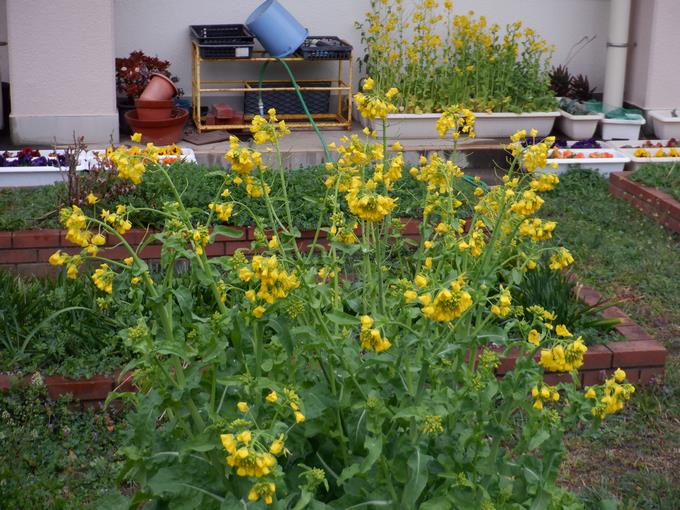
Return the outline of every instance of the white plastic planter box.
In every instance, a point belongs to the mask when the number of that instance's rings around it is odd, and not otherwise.
[[[197,163],[197,159],[193,150],[188,148],[182,148],[182,155],[177,157],[184,163]],[[92,151],[88,151],[87,160],[92,161],[105,156],[107,151],[103,150],[94,150]],[[172,156],[160,156],[158,160],[163,161],[177,156]]]
[[[604,140],[635,140],[639,139],[640,132],[641,128],[646,122],[644,118],[640,116],[638,119],[610,119],[604,118],[600,120],[601,130],[601,138]]]
[[[602,175],[606,176],[613,172],[618,172],[623,170],[625,165],[630,162],[630,158],[615,148],[604,147],[600,149],[570,149],[578,153],[582,153],[586,156],[582,158],[562,159],[550,158],[546,167],[537,170],[537,172],[546,173],[553,173],[560,174],[565,172],[572,167],[587,168],[595,170]],[[605,152],[610,153],[615,157],[609,158],[592,158],[588,155],[599,152]],[[551,163],[557,163],[558,167],[555,169],[550,166]]]
[[[574,115],[560,109],[560,116],[557,121],[557,125],[561,132],[571,139],[580,140],[592,138],[597,128],[599,121],[603,119],[604,115],[597,113],[593,113],[582,115]]]
[[[653,144],[660,143],[667,146],[668,140],[663,140],[646,140],[624,141],[613,141],[607,142],[607,145],[616,149],[630,158],[630,162],[627,166],[627,170],[633,171],[646,164],[656,164],[669,163],[680,164],[680,157],[654,157],[653,155],[660,149],[667,153],[672,148],[666,147],[661,148],[649,147],[643,147],[642,145],[648,142]],[[645,157],[635,156],[635,153],[640,147],[650,152],[650,157]],[[680,150],[680,146],[675,148]]]
[[[0,167],[0,188],[23,187],[35,187],[53,184],[60,181],[65,182],[68,180],[68,167],[64,166],[22,166],[20,167]],[[79,156],[79,163],[75,170],[79,172],[88,169],[88,161],[87,154],[84,153]],[[49,154],[64,154],[64,150],[39,150],[40,155],[49,158]],[[7,151],[12,153],[17,151]],[[0,152],[6,152],[1,149]]]
[[[532,128],[538,131],[537,137],[544,137],[549,135],[552,130],[556,120],[560,115],[560,111],[550,112],[510,113],[505,112],[491,113],[475,113],[475,132],[477,138],[508,138],[517,131],[526,130],[528,134]]]
[[[680,138],[680,117],[673,117],[671,114],[671,110],[657,110],[649,112],[649,116],[652,120],[653,129],[656,136],[661,139]]]
[[[539,137],[544,137],[549,135],[554,125],[556,118],[560,116],[560,112],[537,112],[516,114],[503,112],[493,113],[486,113],[475,113],[475,129],[476,138],[508,138],[516,132],[523,129],[528,132],[532,129],[536,129]],[[424,114],[389,114],[387,120],[387,131],[389,139],[439,139],[439,135],[436,129],[436,124],[441,115],[440,113],[426,113]],[[368,125],[371,129],[376,130],[381,136],[382,126],[382,121],[369,121]]]

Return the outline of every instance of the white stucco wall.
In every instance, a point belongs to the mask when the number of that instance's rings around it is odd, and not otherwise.
[[[114,0],[116,40],[116,56],[127,56],[131,51],[139,49],[150,55],[157,55],[172,62],[172,72],[180,78],[180,85],[188,96],[191,92],[191,69],[189,24],[244,23],[248,15],[260,4],[262,0],[196,0],[192,2],[184,0]],[[609,0],[494,0],[454,0],[455,12],[464,13],[471,9],[502,25],[520,19],[558,47],[552,62],[556,64],[564,63],[571,47],[585,36],[596,36],[595,40],[572,60],[569,67],[572,72],[587,74],[592,84],[602,90]],[[361,49],[360,36],[353,23],[361,19],[369,6],[369,0],[279,0],[314,35],[338,35],[353,44],[357,55]],[[213,68],[213,76],[224,76],[229,72],[235,80],[249,72],[244,68],[218,66]],[[304,77],[305,73],[299,66],[295,71]],[[256,77],[254,66],[250,76]],[[408,3],[414,0],[403,0]]]
[[[7,13],[9,44],[9,71],[11,78],[12,111],[11,116],[12,136],[16,143],[48,143],[56,137],[58,144],[72,140],[72,132],[88,136],[87,141],[106,142],[112,134],[117,138],[117,113],[115,104],[113,6],[110,0],[7,0]]]

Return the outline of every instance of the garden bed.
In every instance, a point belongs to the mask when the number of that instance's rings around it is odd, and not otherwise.
[[[668,193],[655,188],[646,186],[631,179],[632,172],[619,172],[610,174],[609,190],[613,195],[630,203],[644,214],[676,233],[680,233],[680,202]]]
[[[617,307],[610,307],[601,314],[608,318],[617,318],[622,322],[614,328],[626,341],[590,345],[584,356],[584,365],[578,370],[581,386],[588,386],[602,383],[604,379],[611,376],[618,367],[624,369],[630,382],[646,385],[663,383],[667,350],[648,334],[625,313]],[[70,393],[84,408],[103,403],[111,392],[124,392],[135,391],[131,372],[121,378],[119,370],[109,374],[102,374],[87,378],[75,379],[57,375],[43,377],[48,394],[53,400]],[[578,285],[577,296],[587,304],[593,306],[602,300],[602,296],[590,286]],[[11,374],[0,374],[0,390],[9,390],[13,384],[29,384],[32,376],[28,375],[21,377]],[[496,370],[497,377],[501,377],[514,368],[517,356],[511,353],[504,357]],[[571,381],[571,373],[546,372],[544,379],[548,385]],[[414,224],[409,224],[406,231],[417,232]]]

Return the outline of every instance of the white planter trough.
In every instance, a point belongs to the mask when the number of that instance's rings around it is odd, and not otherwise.
[[[627,170],[633,171],[646,164],[659,164],[668,163],[680,165],[680,156],[676,157],[667,156],[661,157],[656,157],[655,154],[660,150],[664,151],[667,155],[673,147],[667,147],[669,140],[664,138],[663,140],[646,140],[624,141],[613,141],[607,142],[607,145],[616,149],[630,158],[630,162],[627,166]],[[636,151],[641,148],[645,150],[649,153],[649,157],[635,155]],[[659,144],[664,147],[655,147],[643,146],[647,144],[655,145]],[[680,147],[675,147],[675,151],[680,151]]]
[[[187,163],[197,163],[197,159],[193,150],[188,148],[181,148],[182,152],[180,156],[174,156],[170,155],[164,156],[159,156],[159,159],[161,162],[166,161],[172,158],[176,158],[182,162]],[[88,152],[87,160],[96,160],[101,158],[106,157],[106,150],[94,150]]]
[[[639,139],[640,132],[641,128],[646,122],[644,118],[635,114],[631,119],[612,119],[604,118],[600,120],[601,130],[601,138],[604,140],[635,140]]]
[[[583,157],[577,158],[548,158],[548,166],[535,170],[541,173],[553,173],[560,174],[566,172],[570,167],[587,168],[595,170],[602,175],[606,176],[613,172],[623,171],[625,165],[630,162],[630,158],[616,149],[606,147],[599,149],[568,149],[572,151],[576,154],[583,154]],[[596,153],[609,153],[614,157],[590,157]],[[553,162],[559,166],[555,169],[550,166]],[[558,149],[557,150],[563,151],[567,149]]]
[[[516,132],[524,129],[528,132],[532,129],[536,129],[539,137],[544,137],[549,135],[554,125],[556,119],[561,114],[557,112],[509,113],[505,112],[491,113],[475,113],[475,129],[476,138],[508,138]],[[387,134],[390,139],[439,139],[439,135],[436,129],[436,124],[441,115],[440,113],[425,113],[423,114],[389,114],[387,120]],[[379,121],[369,121],[368,125],[371,129],[377,130],[380,136],[383,124]]]
[[[656,110],[650,112],[649,116],[652,120],[653,129],[656,136],[661,139],[680,138],[680,116],[675,117],[671,115],[672,110]]]
[[[23,187],[35,187],[49,185],[61,181],[66,182],[68,178],[68,167],[64,166],[4,166],[0,168],[0,188]],[[55,154],[64,154],[64,150],[39,150],[40,156],[50,159],[56,159]],[[75,171],[87,170],[88,166],[88,162],[87,155],[84,153],[79,156],[79,163]],[[9,162],[17,158],[7,158]],[[15,153],[19,151],[6,151],[10,153]],[[5,154],[3,150],[0,154]]]
[[[597,113],[593,113],[582,115],[574,115],[564,110],[560,109],[560,116],[557,121],[557,125],[559,130],[568,137],[572,139],[579,140],[592,138],[597,128],[599,121],[603,119],[604,115]]]

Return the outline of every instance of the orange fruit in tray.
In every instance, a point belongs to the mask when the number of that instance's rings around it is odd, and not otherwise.
[[[585,158],[585,154],[583,153],[577,153],[572,157],[575,159],[581,159]]]

